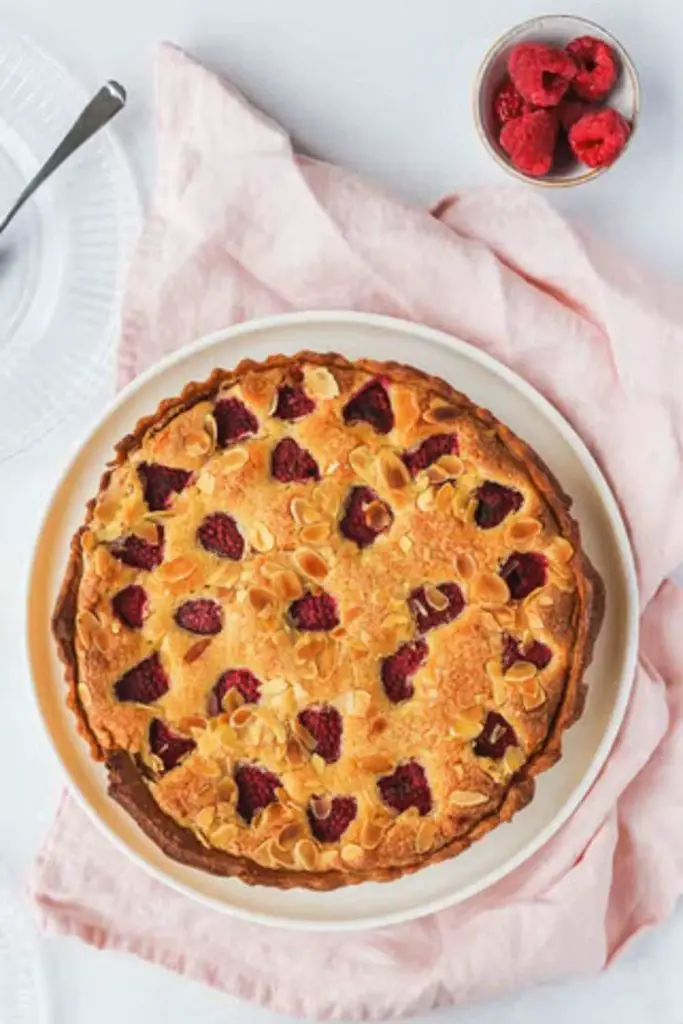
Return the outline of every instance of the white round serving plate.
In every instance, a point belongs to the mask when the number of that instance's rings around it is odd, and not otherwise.
[[[471,345],[426,327],[377,315],[341,312],[314,312],[283,315],[249,322],[210,335],[153,367],[121,392],[80,447],[55,490],[37,541],[29,585],[28,650],[37,699],[44,723],[76,796],[95,822],[120,849],[159,880],[212,907],[254,921],[282,927],[318,930],[362,929],[406,921],[460,902],[497,882],[537,851],[567,820],[597,776],[613,744],[628,702],[637,651],[638,609],[635,569],[626,532],[614,499],[596,463],[579,437],[549,402],[514,373]],[[294,354],[302,349],[339,352],[347,357],[403,361],[443,378],[500,418],[535,448],[572,496],[587,552],[607,584],[607,614],[588,676],[589,696],[583,718],[566,736],[563,760],[538,780],[536,798],[509,824],[499,827],[458,857],[387,884],[367,883],[328,893],[253,887],[193,870],[165,857],[106,793],[106,771],[92,760],[65,705],[65,685],[50,630],[50,618],[65,567],[70,537],[82,522],[85,502],[96,493],[101,473],[115,443],[145,414],[153,412],[160,400],[178,394],[188,381],[205,379],[216,366],[232,367],[245,357],[261,360],[275,353]]]
[[[125,272],[140,222],[140,205],[132,174],[110,128],[98,133],[49,178],[17,215],[0,237],[0,461],[10,458],[44,436],[91,395],[101,392],[103,379],[111,378],[118,331],[118,313]],[[0,40],[0,220],[76,119],[97,88],[86,89],[29,38],[3,24]]]

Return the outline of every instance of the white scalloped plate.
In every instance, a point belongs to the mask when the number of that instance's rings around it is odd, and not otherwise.
[[[0,462],[44,436],[95,389],[100,389],[102,377],[111,373],[117,333],[117,315],[124,273],[140,221],[139,201],[133,178],[110,129],[99,133],[67,161],[30,200],[0,238]],[[77,117],[91,94],[25,36],[11,34],[4,25],[0,41],[0,216],[4,214]]]
[[[457,903],[495,883],[537,851],[568,818],[596,777],[611,748],[626,709],[635,665],[638,615],[635,573],[627,536],[614,499],[598,467],[581,440],[550,403],[508,369],[474,347],[442,333],[407,322],[363,313],[297,313],[249,322],[209,336],[152,368],[122,391],[81,446],[55,490],[35,550],[29,593],[28,642],[35,691],[44,723],[77,797],[101,829],[127,854],[159,880],[211,906],[254,921],[286,927],[337,930],[366,928],[408,920]],[[445,379],[496,414],[538,451],[572,496],[587,550],[607,584],[607,613],[588,678],[590,689],[585,714],[566,737],[564,756],[558,765],[539,779],[535,800],[509,824],[498,828],[459,857],[390,883],[364,885],[322,894],[251,887],[186,868],[165,857],[107,795],[105,769],[92,762],[65,706],[63,675],[50,634],[50,616],[64,568],[69,539],[82,520],[84,504],[97,490],[100,473],[114,445],[142,415],[153,411],[160,399],[177,394],[188,381],[204,379],[216,365],[233,366],[246,356],[259,360],[275,353],[293,354],[300,349],[339,352],[350,358],[402,359]]]

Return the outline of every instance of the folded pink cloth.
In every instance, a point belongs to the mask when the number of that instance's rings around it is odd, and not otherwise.
[[[683,560],[683,310],[642,274],[570,227],[532,190],[481,190],[445,200],[433,213],[401,202],[344,170],[295,156],[286,133],[251,108],[234,90],[172,46],[163,46],[158,65],[159,178],[153,205],[131,270],[119,367],[122,383],[154,360],[203,333],[251,316],[298,308],[352,308],[394,314],[438,327],[477,344],[521,373],[563,410],[597,455],[624,509],[637,558],[642,606],[642,640],[632,703],[621,736],[598,782],[569,822],[538,855],[494,888],[462,905],[403,926],[352,935],[288,933],[244,923],[198,905],[147,877],[103,839],[70,797],[66,797],[37,865],[33,886],[44,928],[76,935],[97,946],[123,949],[280,1011],[331,1019],[412,1015],[438,1005],[495,996],[519,986],[601,968],[637,933],[664,918],[683,889],[683,651],[680,640],[683,593],[664,578]],[[406,350],[403,358],[419,363],[419,353]]]

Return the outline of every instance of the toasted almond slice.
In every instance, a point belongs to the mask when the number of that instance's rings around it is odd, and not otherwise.
[[[206,495],[210,495],[214,493],[216,482],[215,476],[212,471],[205,467],[199,474],[197,478],[196,485],[198,490]]]
[[[253,707],[250,705],[244,705],[239,707],[234,711],[232,713],[229,720],[232,727],[237,729],[246,727],[252,722],[254,714]]]
[[[266,608],[276,603],[277,599],[274,593],[261,587],[254,586],[249,588],[247,593],[249,602],[254,611],[258,613],[262,611]]]
[[[298,820],[286,823],[281,827],[275,839],[276,844],[282,848],[287,848],[292,846],[302,838],[306,834],[305,827],[302,821]]]
[[[300,533],[300,538],[304,544],[321,544],[325,542],[329,539],[331,530],[329,524],[324,522],[319,522],[305,526]]]
[[[380,773],[389,771],[393,765],[393,760],[387,754],[377,753],[364,756],[358,759],[358,763],[362,770],[372,773]]]
[[[525,757],[523,751],[518,747],[508,747],[503,756],[502,765],[506,773],[513,774],[521,768],[525,762]]]
[[[231,847],[238,835],[238,826],[233,823],[226,823],[221,825],[210,833],[211,843],[215,846],[225,849]]]
[[[349,453],[349,463],[351,467],[360,477],[365,479],[371,473],[376,457],[372,449],[366,445],[359,445]]]
[[[487,572],[479,572],[472,579],[470,587],[470,598],[473,602],[485,605],[504,605],[510,600],[510,594],[506,583],[498,574]]]
[[[473,555],[468,552],[461,552],[456,556],[455,563],[456,573],[464,580],[468,580],[472,578],[476,570],[476,561]]]
[[[436,837],[436,824],[432,821],[428,819],[420,823],[415,838],[415,848],[418,853],[424,853],[430,849],[433,845]]]
[[[524,545],[530,542],[538,536],[542,528],[541,522],[533,518],[528,517],[514,520],[510,523],[505,532],[507,542],[511,545]]]
[[[242,695],[236,687],[231,687],[224,695],[222,699],[222,708],[226,715],[231,716],[234,711],[245,703]]]
[[[379,469],[380,477],[386,486],[392,490],[399,490],[407,486],[411,480],[410,474],[402,459],[391,448],[383,447],[379,453]]]
[[[299,664],[305,664],[315,659],[322,649],[325,644],[325,640],[322,636],[307,635],[300,638],[297,642],[294,651],[295,661]]]
[[[384,503],[380,501],[371,501],[363,510],[363,517],[367,525],[374,531],[381,532],[387,529],[392,524],[392,516],[390,511]]]
[[[453,805],[461,807],[471,807],[478,806],[487,802],[489,798],[484,794],[479,792],[468,790],[456,790],[451,793],[449,801]]]
[[[445,483],[438,488],[435,501],[437,509],[442,512],[448,512],[451,507],[453,498],[455,493],[452,485],[448,483]]]
[[[220,457],[220,471],[224,473],[230,473],[235,472],[242,468],[248,460],[248,452],[246,448],[241,446],[235,446],[227,449]]]
[[[273,677],[261,684],[261,694],[269,697],[281,695],[288,689],[289,685],[286,679],[279,677]]]
[[[448,607],[449,603],[447,596],[437,587],[431,584],[427,584],[424,588],[424,592],[425,600],[429,607],[436,611],[440,611],[444,610]]]
[[[306,754],[300,742],[295,737],[291,737],[287,742],[285,754],[288,762],[293,768],[300,767],[306,758]]]
[[[359,838],[361,846],[365,849],[376,849],[380,843],[385,829],[375,820],[369,819],[364,822],[361,830]]]
[[[220,559],[220,563],[214,568],[213,567],[207,577],[207,582],[216,586],[231,587],[237,584],[241,574],[242,570],[240,565],[225,559]]]
[[[206,806],[197,813],[194,819],[196,825],[204,831],[208,831],[213,824],[216,816],[216,809],[212,806]]]
[[[450,731],[455,737],[465,740],[471,740],[476,738],[482,732],[482,723],[470,719],[458,714],[453,720],[450,726]]]
[[[449,475],[447,471],[437,463],[434,463],[426,469],[425,473],[429,484],[434,486],[445,483],[449,479]]]
[[[271,847],[272,859],[276,866],[284,868],[293,868],[295,864],[294,854],[293,851],[283,849],[272,843]]]
[[[319,515],[314,507],[304,499],[300,497],[294,497],[291,501],[289,506],[292,519],[299,525],[304,525],[310,522],[315,522]]]
[[[332,807],[332,803],[331,798],[326,794],[312,797],[310,804],[310,809],[313,817],[319,820],[324,820],[329,817]]]
[[[419,493],[416,500],[416,506],[421,511],[427,511],[434,504],[434,492],[430,488]]]
[[[317,860],[317,849],[313,842],[309,839],[302,839],[295,845],[294,852],[295,861],[306,871],[311,871],[315,869]]]
[[[309,366],[304,369],[304,379],[305,389],[308,394],[314,397],[324,399],[333,399],[339,395],[339,387],[336,379],[332,373],[328,368],[319,366]]]
[[[78,685],[78,695],[81,705],[86,709],[92,705],[92,696],[88,688],[83,682]]]
[[[388,719],[382,715],[376,715],[370,722],[368,730],[368,735],[370,739],[374,739],[386,732],[389,727]]]
[[[547,695],[537,679],[531,679],[521,684],[520,688],[522,697],[522,702],[525,710],[532,711],[541,707],[547,702]]]
[[[499,678],[492,681],[492,692],[495,703],[497,707],[501,707],[508,702],[508,691],[506,681],[504,678]]]
[[[433,400],[429,407],[423,414],[424,421],[428,423],[445,423],[452,422],[458,419],[461,414],[461,410],[440,398]]]
[[[458,476],[463,472],[464,464],[461,458],[453,454],[448,454],[440,457],[435,464],[442,470],[445,470],[450,478],[454,478]]]
[[[564,538],[560,537],[556,537],[550,546],[547,553],[550,560],[562,564],[568,563],[572,558],[574,554],[574,549],[570,542]]]
[[[185,653],[183,659],[186,664],[191,664],[198,660],[201,657],[211,644],[213,638],[209,637],[198,641],[191,645]]]
[[[353,868],[361,868],[364,864],[366,855],[362,847],[354,843],[347,843],[342,846],[340,853],[342,861],[349,866]]]
[[[316,779],[312,784],[305,779],[303,771],[299,770],[297,771],[287,772],[282,775],[282,782],[287,792],[293,801],[300,805],[307,805],[311,794],[311,789],[319,787],[319,781]]]
[[[301,548],[294,552],[293,560],[295,567],[305,576],[318,581],[325,579],[329,571],[329,568],[326,562],[319,553],[310,548]]]
[[[505,673],[505,677],[508,682],[520,683],[533,678],[537,675],[537,668],[533,663],[521,660],[514,663]]]
[[[314,750],[317,745],[317,741],[299,721],[297,718],[292,721],[292,730],[305,749],[309,751]]]
[[[177,582],[188,579],[195,571],[198,567],[197,563],[194,559],[187,556],[178,556],[170,561],[162,564],[157,571],[157,577],[165,582]]]
[[[198,458],[209,453],[213,446],[213,440],[205,430],[197,432],[192,432],[186,435],[183,441],[183,446],[188,455],[193,458]]]
[[[252,525],[250,533],[250,539],[252,547],[257,551],[262,553],[267,552],[273,549],[275,542],[273,534],[264,523],[258,521]]]
[[[399,546],[402,552],[406,553],[410,552],[413,546],[412,540],[406,534],[399,539]]]
[[[293,572],[289,570],[280,570],[271,577],[271,581],[277,595],[282,601],[291,601],[301,596],[303,592],[303,587],[297,575]]]

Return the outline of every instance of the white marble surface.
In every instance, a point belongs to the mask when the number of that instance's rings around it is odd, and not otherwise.
[[[129,88],[131,103],[119,129],[147,197],[153,177],[151,98],[153,47],[163,37],[177,42],[228,73],[253,98],[289,126],[298,142],[313,154],[349,164],[417,201],[430,202],[447,190],[505,180],[480,147],[471,122],[469,88],[480,56],[494,37],[512,23],[541,12],[566,10],[565,0],[478,0],[475,4],[441,0],[326,0],[122,0],[108,5],[80,0],[0,0],[0,16],[11,18],[94,86],[106,76],[118,76]],[[629,157],[596,183],[553,197],[566,212],[589,222],[612,241],[664,271],[675,272],[683,263],[683,203],[679,200],[683,150],[681,35],[683,12],[678,0],[575,0],[571,12],[597,19],[624,41],[641,73],[644,97],[641,126]],[[59,768],[41,732],[27,693],[29,684],[21,645],[23,586],[33,535],[50,487],[89,416],[85,409],[33,451],[2,467],[3,500],[0,504],[0,648],[3,653],[3,726],[0,747],[0,855],[18,886],[52,817],[62,783]],[[158,1021],[175,1024],[191,1020],[209,1024],[275,1024],[283,1019],[122,955],[94,952],[71,939],[40,942],[53,1020],[70,1024]],[[631,1024],[655,1018],[660,1024],[679,1024],[683,1018],[679,982],[683,935],[683,915],[679,912],[668,924],[643,939],[605,975],[528,992],[498,1004],[436,1014],[430,1020],[465,1020],[472,1024],[622,1021]],[[93,410],[103,397],[93,395]]]

